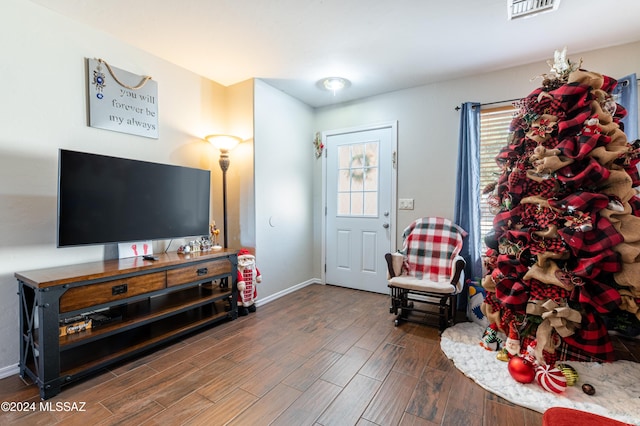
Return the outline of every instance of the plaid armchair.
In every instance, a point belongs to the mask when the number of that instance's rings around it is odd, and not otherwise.
[[[390,312],[397,315],[395,325],[403,321],[426,323],[433,317],[438,318],[440,332],[455,322],[455,313],[457,302],[457,295],[464,289],[464,268],[466,263],[460,252],[467,232],[447,219],[438,217],[418,218],[403,231],[403,247],[402,252],[384,255],[388,265],[391,302]]]

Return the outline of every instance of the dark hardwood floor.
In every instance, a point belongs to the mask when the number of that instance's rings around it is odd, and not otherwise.
[[[40,410],[40,399],[36,387],[15,376],[0,380],[0,401],[34,402],[25,412],[0,412],[0,424],[23,425],[223,425],[433,425],[538,426],[542,424],[542,414],[512,404],[486,391],[459,372],[440,350],[437,328],[407,323],[394,327],[387,296],[331,286],[311,285],[258,308],[257,312],[209,329],[64,388],[59,395],[47,401],[62,411]],[[616,348],[623,358],[636,360],[640,349],[635,343],[628,345],[616,338]],[[84,411],[64,411],[65,407],[73,408],[85,402]]]

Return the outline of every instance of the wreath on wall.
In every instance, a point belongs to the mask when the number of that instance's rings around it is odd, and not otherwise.
[[[322,155],[324,149],[324,145],[322,142],[322,138],[320,132],[316,132],[313,142],[315,150],[315,154],[316,158],[320,158]]]

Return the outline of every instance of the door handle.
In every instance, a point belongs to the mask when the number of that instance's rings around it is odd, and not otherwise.
[[[390,225],[388,224],[390,223],[385,223],[381,226],[383,226],[383,228],[388,229]]]

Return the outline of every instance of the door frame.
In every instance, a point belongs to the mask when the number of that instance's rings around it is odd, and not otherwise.
[[[322,133],[322,143],[326,148],[322,155],[322,204],[321,249],[321,280],[322,284],[326,284],[326,273],[327,205],[327,137],[343,134],[391,128],[391,159],[392,163],[391,174],[391,192],[390,197],[391,201],[389,222],[390,226],[391,246],[391,253],[395,252],[397,246],[396,242],[397,238],[396,232],[397,204],[397,181],[398,159],[397,149],[398,135],[398,122],[395,120],[386,122],[324,131]]]

